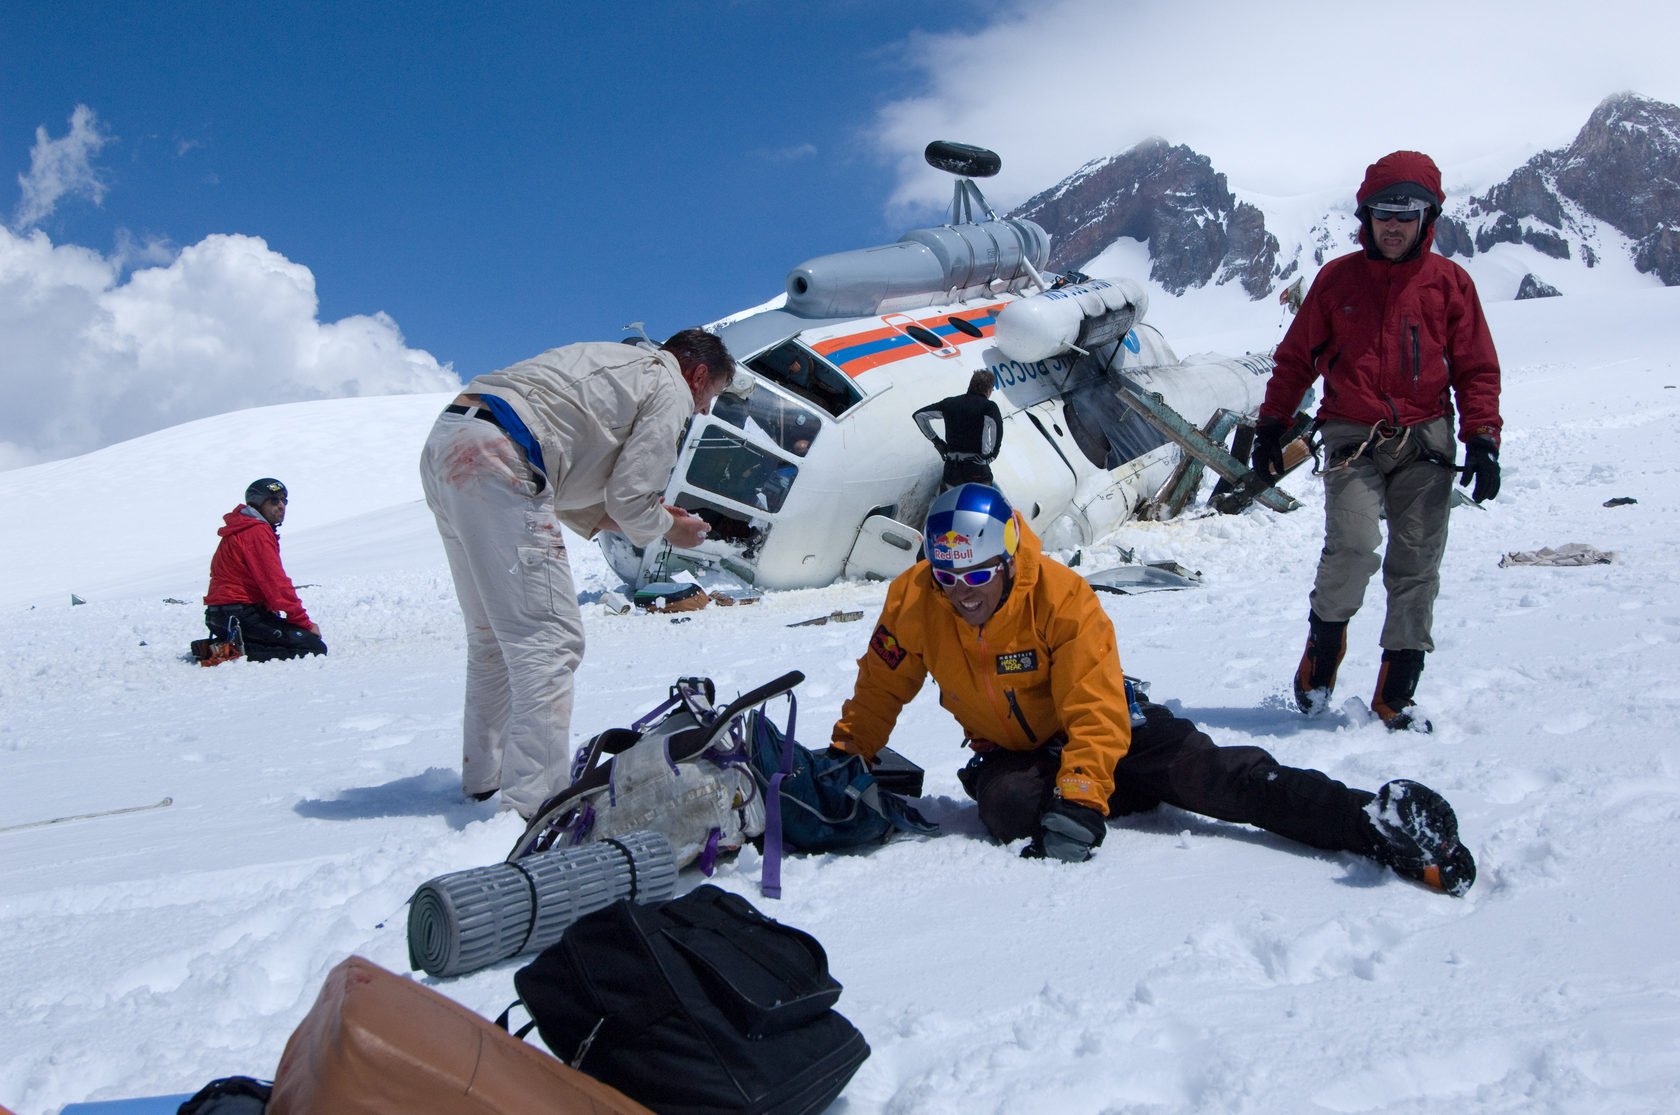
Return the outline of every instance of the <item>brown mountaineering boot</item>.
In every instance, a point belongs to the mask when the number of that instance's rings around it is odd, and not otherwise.
[[[238,646],[224,638],[212,638],[193,640],[190,645],[193,656],[201,666],[210,667],[242,657],[242,652]]]
[[[1384,650],[1371,709],[1391,731],[1406,730],[1423,733],[1432,732],[1432,723],[1417,711],[1413,698],[1423,669],[1425,652],[1417,649]]]
[[[1437,792],[1422,784],[1405,779],[1390,781],[1381,787],[1366,809],[1373,835],[1372,857],[1405,877],[1457,898],[1467,893],[1475,881],[1476,867],[1473,855],[1459,841],[1457,818],[1449,803]]]
[[[1293,681],[1294,698],[1300,711],[1310,716],[1327,710],[1335,683],[1339,666],[1345,654],[1347,621],[1333,622],[1322,620],[1309,612],[1309,637]]]

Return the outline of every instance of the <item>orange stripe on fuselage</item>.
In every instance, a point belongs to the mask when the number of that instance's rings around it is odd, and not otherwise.
[[[909,336],[900,328],[890,325],[883,326],[821,341],[812,346],[816,352],[853,378],[865,371],[929,353],[929,349]],[[994,333],[996,315],[1007,303],[1000,303],[960,314],[940,314],[924,319],[913,319],[913,323],[933,332],[948,344],[957,347],[973,342],[990,340]],[[981,337],[973,337],[947,324],[952,316],[974,323],[981,331]],[[851,350],[863,350],[850,357],[844,355]]]

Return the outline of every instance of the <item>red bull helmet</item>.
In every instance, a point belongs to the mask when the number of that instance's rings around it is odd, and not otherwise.
[[[1013,556],[1020,541],[1012,507],[1000,491],[985,484],[968,483],[942,493],[934,501],[925,520],[924,547],[929,561],[935,569],[960,570],[987,564],[997,558]]]

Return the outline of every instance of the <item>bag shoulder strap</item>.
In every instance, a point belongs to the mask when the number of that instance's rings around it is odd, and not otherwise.
[[[718,713],[706,730],[681,733],[671,741],[670,758],[674,763],[690,761],[710,749],[735,719],[755,707],[792,690],[806,678],[801,671],[793,670],[738,697]]]

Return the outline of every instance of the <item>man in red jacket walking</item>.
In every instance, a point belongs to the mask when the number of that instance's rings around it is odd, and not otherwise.
[[[253,662],[328,653],[317,626],[310,619],[280,560],[278,529],[284,519],[288,501],[287,487],[271,477],[254,481],[245,492],[245,503],[226,514],[218,534],[221,540],[211,562],[205,620],[213,638],[227,640]]]
[[[1309,637],[1292,686],[1298,706],[1309,715],[1326,709],[1345,650],[1348,622],[1360,607],[1369,578],[1381,567],[1387,594],[1382,660],[1371,708],[1392,729],[1431,730],[1413,699],[1428,651],[1455,468],[1478,502],[1494,498],[1499,489],[1500,367],[1474,284],[1462,267],[1429,250],[1444,197],[1439,169],[1426,154],[1398,150],[1370,165],[1357,195],[1361,250],[1332,260],[1321,269],[1278,351],[1254,438],[1252,465],[1269,483],[1284,474],[1282,440],[1308,386],[1323,377],[1323,399],[1314,424],[1321,430],[1326,498],[1326,536],[1310,600]],[[1454,465],[1454,403],[1458,437],[1466,446],[1465,464]],[[1376,556],[1386,516],[1389,540],[1382,558]]]

